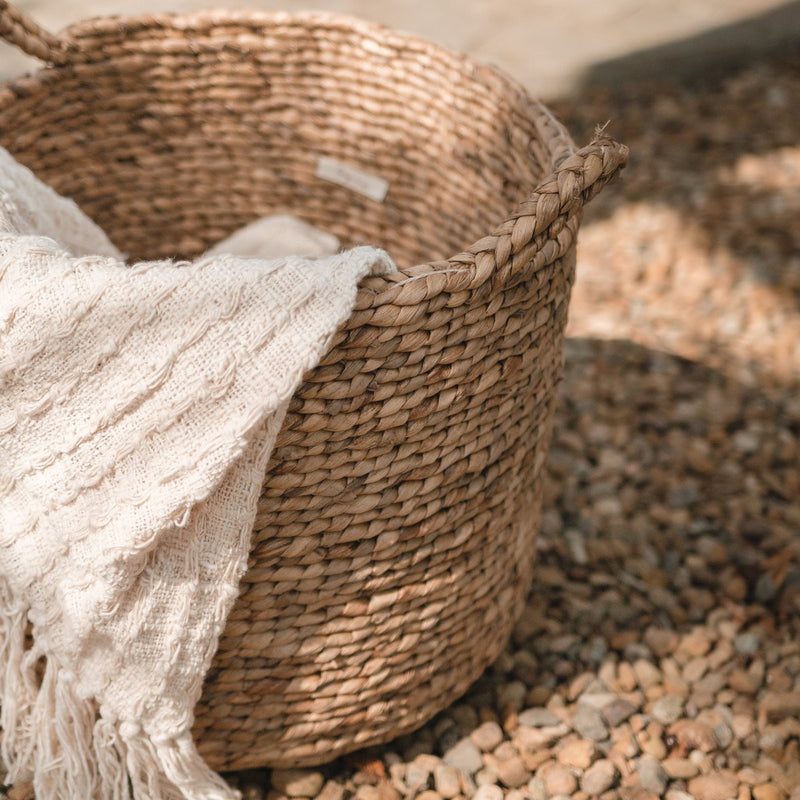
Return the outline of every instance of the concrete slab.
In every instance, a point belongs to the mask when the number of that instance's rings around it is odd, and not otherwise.
[[[310,7],[354,15],[384,23],[393,28],[410,31],[504,68],[541,98],[563,96],[587,79],[617,80],[640,73],[648,65],[651,72],[661,69],[701,69],[721,55],[800,43],[800,3],[777,0],[615,0],[591,3],[580,0],[253,0],[243,3],[239,0],[157,0],[19,0],[16,4],[49,30],[58,30],[70,23],[91,16],[151,13],[167,10],[184,12],[202,8],[247,6],[264,10],[298,10]],[[37,66],[5,45],[0,50],[0,80]],[[638,60],[624,61],[633,54],[639,54]]]

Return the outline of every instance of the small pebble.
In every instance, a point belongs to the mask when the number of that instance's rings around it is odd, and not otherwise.
[[[441,759],[437,756],[430,753],[421,753],[414,757],[413,763],[430,773],[441,763]]]
[[[660,658],[668,655],[674,652],[677,648],[680,638],[675,631],[667,629],[660,629],[651,627],[646,630],[644,636],[644,640],[655,656]]]
[[[403,787],[399,788],[388,778],[383,778],[378,780],[377,787],[379,800],[402,800],[407,794]],[[319,800],[319,798],[315,798],[315,800]],[[349,796],[346,793],[345,797]]]
[[[567,693],[567,698],[571,700],[575,699],[586,691],[588,686],[590,686],[594,680],[594,675],[590,672],[585,672],[581,674],[570,683]]]
[[[530,800],[547,800],[547,788],[543,779],[538,776],[533,776],[528,784],[527,789],[530,796]]]
[[[473,744],[477,746],[482,752],[490,752],[496,748],[502,741],[504,737],[503,731],[499,724],[493,721],[487,721],[482,724],[471,733],[469,737]]]
[[[291,768],[287,769],[277,768],[272,771],[270,778],[270,783],[273,789],[291,798],[298,797],[315,797],[323,787],[324,777],[322,773],[317,771]]]
[[[768,729],[763,732],[759,738],[759,745],[761,750],[767,753],[781,751],[785,742],[784,738],[779,731],[772,729]]]
[[[737,653],[744,655],[754,655],[760,649],[761,643],[761,636],[756,633],[752,632],[750,633],[743,633],[736,636],[733,643]]]
[[[595,763],[584,772],[580,780],[580,789],[584,792],[591,796],[598,796],[611,789],[616,783],[619,777],[619,772],[616,766],[610,761],[606,759],[601,759]]]
[[[586,739],[580,739],[568,743],[557,752],[557,760],[562,764],[569,767],[574,767],[583,770],[588,768],[591,764],[595,756],[596,751],[596,747],[593,741]]]
[[[440,764],[434,771],[434,786],[439,795],[446,800],[456,797],[460,793],[461,788],[458,771],[456,768],[446,764]]]
[[[407,765],[404,778],[405,784],[411,792],[417,792],[424,788],[427,788],[431,772],[429,768],[423,764],[416,761],[413,761]]]
[[[779,591],[779,587],[775,582],[771,575],[765,573],[760,576],[756,582],[755,590],[754,594],[756,599],[759,603],[766,604],[775,599]]]
[[[687,663],[683,671],[683,678],[690,684],[695,683],[701,679],[708,669],[708,659],[704,657],[696,657]]]
[[[446,764],[464,772],[468,774],[473,774],[483,767],[483,762],[480,751],[476,745],[468,738],[463,738],[453,747],[448,750],[443,756],[443,760]]]
[[[555,764],[544,772],[543,777],[547,791],[549,795],[570,795],[578,788],[578,782],[573,772],[568,768],[558,764]]]
[[[731,726],[734,734],[737,739],[742,740],[746,739],[752,734],[755,724],[754,720],[749,714],[735,714],[731,721]]]
[[[496,767],[498,777],[505,786],[512,789],[520,787],[527,783],[531,776],[531,774],[520,757],[517,756],[503,761],[499,761]]]
[[[785,794],[773,783],[765,783],[754,787],[752,790],[752,794],[753,800],[785,800]]]
[[[713,729],[713,734],[721,750],[725,750],[734,742],[734,735],[730,725],[725,722],[719,722]]]
[[[317,796],[316,800],[343,800],[345,793],[345,788],[343,784],[335,780],[328,780],[324,785],[321,791]]]
[[[499,761],[503,761],[518,756],[518,751],[511,741],[506,740],[502,742],[496,747],[492,753],[492,757]],[[487,758],[484,755],[484,760]]]
[[[713,774],[701,775],[691,779],[688,784],[688,792],[698,800],[729,800],[737,796],[739,784],[735,774],[724,772]]]
[[[473,800],[503,800],[504,795],[502,790],[498,785],[488,784],[478,787],[478,788],[473,796]]]
[[[545,708],[529,708],[518,713],[518,724],[533,728],[553,727],[561,724],[561,719],[552,712]]]
[[[676,695],[670,694],[666,694],[655,701],[650,713],[653,718],[663,725],[668,725],[679,719],[683,711],[684,702],[682,698]]]
[[[492,766],[487,766],[477,771],[474,775],[474,779],[477,786],[489,785],[498,783],[498,774],[496,769]]]
[[[644,691],[659,684],[662,678],[662,673],[657,667],[650,662],[643,659],[639,659],[632,665],[639,685]]]
[[[763,679],[763,675],[750,670],[738,669],[734,669],[727,677],[727,684],[730,688],[739,693],[750,694],[754,694],[760,689]]]
[[[683,637],[677,651],[684,653],[693,658],[703,656],[709,651],[712,645],[712,640],[709,635],[708,631],[703,628],[696,628],[689,634]]]
[[[666,745],[661,738],[654,738],[652,737],[642,743],[642,750],[644,754],[658,760],[666,759],[667,753]]]
[[[638,710],[637,706],[628,700],[621,698],[615,698],[612,702],[603,706],[601,710],[602,717],[610,728],[616,728]]]
[[[673,780],[687,780],[696,776],[699,772],[699,766],[694,762],[689,759],[685,758],[670,757],[662,761],[661,765],[666,774]]]
[[[521,750],[532,752],[540,751],[543,748],[549,747],[552,743],[568,733],[570,729],[564,724],[560,724],[556,726],[539,728],[533,728],[521,725],[516,728],[513,735],[513,743]]]
[[[503,708],[508,706],[518,711],[524,706],[524,699],[528,689],[526,685],[520,681],[513,681],[500,686],[497,692],[498,707]]]
[[[622,661],[617,668],[617,684],[622,691],[629,692],[634,690],[637,685],[637,678],[632,666],[626,661]]]
[[[584,737],[597,741],[601,741],[607,738],[608,734],[608,730],[601,714],[600,711],[592,706],[580,703],[572,721],[573,728]]]
[[[613,702],[617,699],[617,695],[602,688],[595,691],[587,691],[582,694],[580,698],[580,704],[588,706],[600,710],[605,706]]]
[[[355,794],[355,800],[381,800],[381,792],[377,786],[369,784],[362,784],[357,787]],[[421,797],[427,793],[424,792],[417,796]]]
[[[644,755],[638,761],[636,769],[640,784],[647,791],[651,792],[659,797],[663,794],[669,781],[669,777],[659,761],[652,756]]]

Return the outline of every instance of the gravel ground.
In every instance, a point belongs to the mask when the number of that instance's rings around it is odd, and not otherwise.
[[[583,227],[564,379],[550,459],[538,569],[526,609],[506,650],[463,699],[413,735],[315,770],[256,771],[231,776],[249,800],[315,797],[319,800],[434,800],[472,797],[476,800],[655,800],[800,800],[800,293],[800,58],[744,66],[738,73],[692,86],[669,83],[586,90],[553,106],[583,143],[596,122],[612,117],[611,132],[631,147],[633,157],[624,179],[595,202]],[[18,786],[8,797],[23,798],[27,790]]]

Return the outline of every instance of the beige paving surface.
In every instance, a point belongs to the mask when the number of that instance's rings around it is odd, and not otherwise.
[[[88,16],[123,15],[169,11],[186,12],[201,8],[251,7],[263,10],[297,10],[311,8],[355,15],[418,34],[503,67],[541,97],[547,98],[566,94],[602,64],[601,74],[613,80],[638,72],[644,68],[676,70],[697,66],[720,54],[735,57],[741,51],[772,47],[800,34],[800,3],[775,0],[616,0],[589,3],[584,0],[312,0],[173,0],[78,0],[19,0],[16,4],[52,31]],[[10,77],[36,65],[5,46],[0,49],[0,78]],[[617,70],[604,68],[626,58]],[[638,53],[642,55],[632,62],[628,57]]]

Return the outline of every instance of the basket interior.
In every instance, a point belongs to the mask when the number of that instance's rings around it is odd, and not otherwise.
[[[424,42],[340,18],[197,15],[143,20],[99,20],[72,30],[82,50],[82,63],[46,69],[0,93],[0,143],[61,193],[73,197],[131,259],[194,256],[242,225],[273,212],[289,212],[339,236],[345,246],[368,243],[385,247],[401,266],[447,258],[493,230],[551,169],[553,156],[536,122],[535,106],[519,88],[496,72]],[[324,155],[388,181],[387,199],[380,203],[316,176],[318,161]]]

